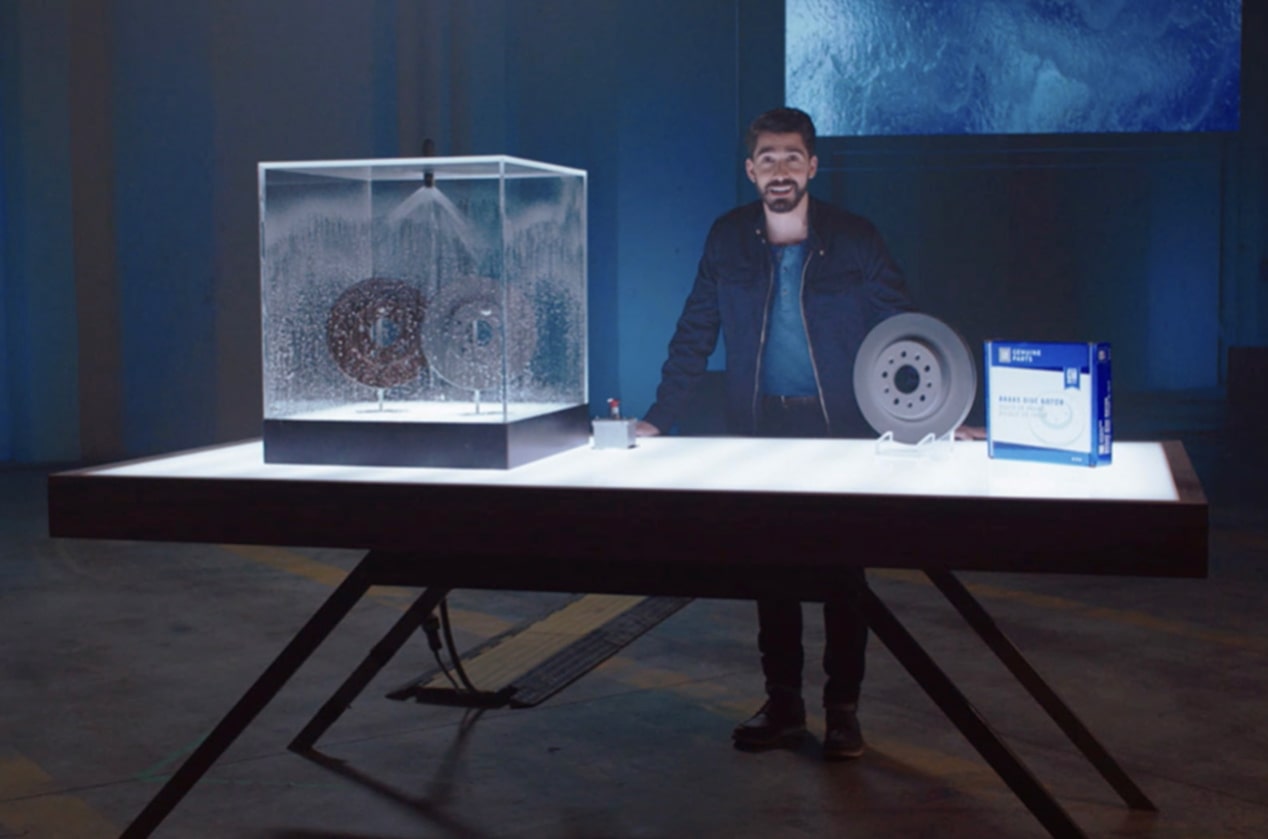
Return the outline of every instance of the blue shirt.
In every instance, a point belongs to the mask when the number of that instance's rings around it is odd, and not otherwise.
[[[776,271],[771,306],[768,316],[767,335],[761,362],[761,392],[770,395],[795,396],[817,396],[818,392],[801,307],[801,285],[806,252],[805,241],[797,244],[770,247]]]

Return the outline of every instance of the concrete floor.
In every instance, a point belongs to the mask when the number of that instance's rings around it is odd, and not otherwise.
[[[412,642],[319,744],[326,762],[294,755],[284,745],[408,603],[414,592],[376,588],[164,823],[155,836],[287,839],[442,837],[1028,837],[1046,833],[877,641],[871,644],[862,718],[870,752],[859,762],[826,765],[817,758],[817,737],[800,750],[748,755],[731,749],[728,731],[761,703],[752,604],[698,600],[573,686],[536,709],[474,712],[387,701],[382,692],[429,667],[425,645]],[[1161,808],[1157,815],[1128,810],[926,581],[912,573],[872,572],[872,585],[1091,836],[1262,837],[1268,834],[1268,497],[1261,478],[1268,456],[1227,428],[1220,400],[1201,395],[1168,399],[1162,411],[1145,403],[1119,420],[1122,439],[1183,438],[1212,503],[1211,575],[1204,581],[965,574],[963,578],[1015,642]],[[0,838],[116,836],[289,639],[358,556],[349,552],[50,540],[46,535],[43,469],[0,470]],[[470,644],[550,608],[553,596],[463,592],[450,598],[460,644]],[[819,651],[817,608],[807,606],[810,659]],[[820,683],[813,667],[809,696]]]

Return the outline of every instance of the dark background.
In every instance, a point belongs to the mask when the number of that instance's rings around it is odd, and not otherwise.
[[[589,171],[590,396],[598,411],[610,395],[636,413],[650,405],[663,356],[711,219],[751,193],[742,175],[740,132],[754,114],[782,102],[782,3],[756,0],[648,0],[636,4],[547,0],[5,0],[0,12],[0,461],[42,462],[110,459],[260,435],[261,411],[257,161],[414,156],[431,136],[440,154],[512,154]],[[1221,393],[1230,347],[1268,344],[1266,51],[1265,0],[1245,0],[1241,130],[1227,134],[853,138],[824,144],[815,192],[871,217],[885,233],[923,308],[955,325],[976,348],[984,338],[1112,341],[1118,405],[1165,392]]]

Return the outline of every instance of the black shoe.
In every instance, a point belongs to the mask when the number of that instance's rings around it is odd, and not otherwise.
[[[822,746],[822,755],[825,760],[846,760],[861,757],[865,749],[857,714],[857,705],[830,706],[826,708],[826,728]]]
[[[753,717],[737,726],[733,732],[734,745],[739,749],[758,750],[780,747],[795,747],[800,743],[806,732],[804,702],[799,698],[770,698]]]

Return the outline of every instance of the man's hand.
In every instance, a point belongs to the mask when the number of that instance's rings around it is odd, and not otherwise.
[[[635,426],[635,432],[637,437],[644,437],[657,436],[661,433],[659,428],[643,420],[637,420]]]
[[[985,440],[987,435],[984,427],[961,425],[955,431],[954,436],[956,440]]]

